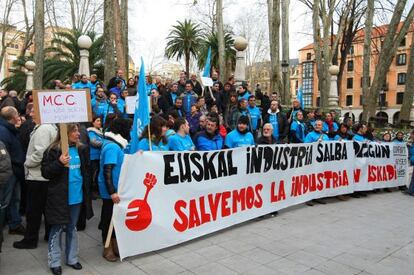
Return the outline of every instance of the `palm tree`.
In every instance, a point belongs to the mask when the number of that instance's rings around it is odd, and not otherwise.
[[[7,90],[15,90],[19,92],[21,92],[25,90],[26,84],[26,75],[24,70],[23,69],[26,61],[31,60],[33,61],[33,56],[29,57],[20,56],[14,61],[13,62],[13,66],[10,70],[11,74],[11,76],[3,79],[0,84],[0,87],[4,87]]]
[[[78,72],[80,60],[80,49],[77,43],[77,40],[81,33],[75,32],[58,32],[52,42],[52,46],[45,49],[45,53],[46,57],[44,61],[43,80],[43,87],[50,88],[54,80],[58,79],[62,81],[69,81],[74,74]],[[90,32],[87,34],[93,42],[89,50],[89,63],[93,73],[97,74],[99,79],[103,79],[104,72],[103,57],[103,36],[98,37],[94,32]],[[25,87],[26,76],[23,69],[26,61],[34,58],[20,57],[13,62],[13,66],[12,75],[4,79],[0,84],[2,86],[9,90],[13,89],[19,92],[23,91]]]
[[[46,58],[44,64],[44,85],[56,79],[64,80],[68,80],[77,72],[78,72],[80,60],[80,49],[77,42],[78,38],[82,33],[75,31],[73,32],[58,32],[55,37],[51,42],[52,46],[45,49]],[[93,43],[89,49],[89,64],[92,72],[97,74],[99,79],[103,79],[103,54],[102,56],[103,48],[103,36],[98,37],[95,32],[88,32],[87,34],[91,39]]]
[[[205,66],[206,58],[207,58],[208,48],[211,47],[211,68],[219,68],[218,47],[218,37],[216,32],[209,34],[205,36],[201,44],[198,56],[198,66],[201,70]],[[226,31],[224,36],[225,48],[225,63],[231,66],[226,71],[233,71],[235,67],[236,59],[236,52],[233,47],[234,43],[234,39],[232,37],[232,33]]]
[[[189,74],[189,66],[190,58],[197,56],[202,39],[202,31],[199,25],[194,23],[190,20],[185,19],[184,22],[177,21],[177,25],[173,26],[171,31],[167,38],[167,44],[165,50],[165,56],[170,59],[174,57],[178,60],[184,56],[187,75]]]

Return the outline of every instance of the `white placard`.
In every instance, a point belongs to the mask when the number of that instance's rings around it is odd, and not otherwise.
[[[89,90],[46,90],[42,91],[35,91],[34,101],[37,118],[41,124],[56,123],[64,123],[85,122],[90,121],[91,115],[90,97]]]
[[[126,108],[126,113],[129,114],[134,114],[135,112],[136,104],[137,100],[137,96],[128,96],[125,98]]]
[[[213,84],[213,80],[209,77],[205,77],[201,76],[200,79],[201,77],[201,81],[203,86],[212,87],[214,83]]]

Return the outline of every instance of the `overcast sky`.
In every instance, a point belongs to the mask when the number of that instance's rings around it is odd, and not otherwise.
[[[137,66],[140,66],[140,57],[143,56],[147,68],[151,62],[156,65],[162,63],[166,43],[165,39],[168,35],[172,25],[178,20],[183,20],[190,17],[195,18],[194,9],[190,9],[188,4],[193,0],[142,0],[136,5],[132,5],[133,1],[130,1],[129,26],[129,34],[130,54]],[[291,0],[290,11],[290,57],[295,59],[298,55],[298,49],[308,44],[312,41],[311,32],[311,15],[305,16],[307,8],[296,0]],[[244,13],[260,8],[257,3],[261,1],[255,0],[224,0],[224,23],[231,25],[235,30],[234,21]],[[264,4],[260,10],[266,12]],[[201,2],[206,0],[198,0]]]

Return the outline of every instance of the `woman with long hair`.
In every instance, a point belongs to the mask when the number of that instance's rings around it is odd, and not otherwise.
[[[136,83],[134,79],[135,78],[129,78],[127,84],[128,96],[135,96],[137,94],[137,90]]]
[[[59,131],[56,139],[45,152],[41,164],[41,172],[43,177],[49,180],[45,214],[46,219],[51,226],[48,243],[48,264],[53,274],[61,274],[61,237],[63,232],[66,231],[66,264],[76,270],[83,269],[78,259],[78,251],[79,247],[76,226],[82,205],[86,208],[86,216],[89,220],[93,215],[90,194],[90,186],[91,180],[89,164],[89,151],[88,147],[80,143],[79,124],[67,124],[67,133],[62,133]],[[61,135],[67,135],[69,144],[68,152],[63,152],[60,145],[61,139]]]
[[[145,127],[143,131],[138,145],[138,149],[144,151],[169,151],[168,143],[166,138],[167,126],[167,121],[163,118],[159,116],[155,116],[151,118],[150,125]],[[150,141],[149,134],[151,134],[151,144]],[[148,131],[148,127],[150,127],[150,131]]]
[[[115,118],[108,127],[108,131],[104,133],[104,137],[100,159],[100,168],[98,180],[99,190],[103,203],[101,211],[100,229],[102,230],[102,242],[105,244],[111,221],[114,203],[119,203],[120,199],[118,195],[118,186],[121,169],[127,145],[130,138],[131,121],[123,118]],[[106,260],[112,262],[116,261],[119,254],[117,247],[117,244],[114,232],[111,237],[111,241],[108,248],[104,248],[103,255]]]

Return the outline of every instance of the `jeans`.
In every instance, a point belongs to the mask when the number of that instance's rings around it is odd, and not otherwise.
[[[2,192],[0,199],[0,208],[2,209],[0,215],[0,223],[4,225],[5,219],[7,216],[8,224],[10,229],[14,229],[21,225],[22,221],[19,211],[20,205],[20,198],[21,194],[20,188],[20,184],[17,179],[13,174],[7,182],[3,187]]]
[[[76,224],[78,219],[81,207],[81,204],[69,205],[70,211],[71,220],[69,224],[59,225],[53,225],[51,226],[48,244],[48,264],[50,268],[61,267],[61,259],[62,241],[61,243],[62,232],[65,231],[66,239],[65,246],[66,262],[68,265],[72,265],[78,263],[78,237],[76,228]]]
[[[27,188],[27,198],[26,221],[27,225],[26,232],[24,238],[25,241],[35,244],[37,244],[39,237],[39,230],[41,225],[42,217],[42,213],[44,217],[47,197],[47,193],[48,187],[49,182],[45,181],[38,181],[26,180]],[[45,219],[45,235],[48,236],[49,228]]]

